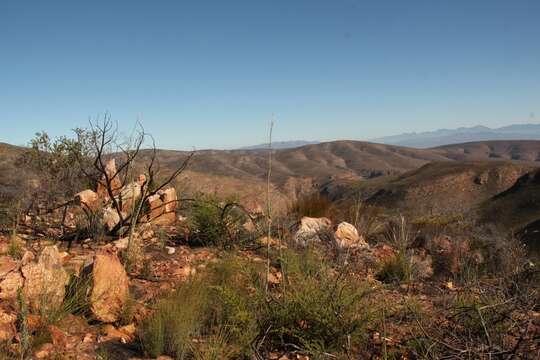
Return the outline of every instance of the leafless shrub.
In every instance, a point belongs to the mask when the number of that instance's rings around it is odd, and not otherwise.
[[[326,197],[318,193],[312,193],[310,194],[300,195],[295,201],[290,204],[289,209],[289,214],[293,215],[297,220],[301,219],[303,217],[333,217],[335,210],[333,203]]]

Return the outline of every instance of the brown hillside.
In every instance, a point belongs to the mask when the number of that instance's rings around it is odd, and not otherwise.
[[[368,198],[367,203],[414,213],[464,213],[490,198],[512,187],[518,178],[534,168],[530,165],[499,161],[484,161],[482,162],[437,162],[428,164],[418,169],[403,174],[396,178],[390,180],[378,190],[375,194]]]
[[[342,198],[361,183],[361,188],[371,194],[379,190],[391,180],[394,186],[407,182],[404,178],[394,179],[399,175],[418,168],[431,162],[510,159],[525,161],[535,161],[540,159],[540,141],[497,141],[461,144],[429,149],[417,149],[356,141],[336,141],[288,149],[273,150],[272,182],[275,196],[281,198],[302,191],[319,190],[323,188],[334,198]],[[233,150],[227,151],[205,150],[197,152],[186,174],[177,185],[179,189],[186,189],[188,194],[198,191],[215,192],[225,195],[238,194],[242,200],[249,198],[254,202],[260,202],[264,199],[268,152],[264,150]],[[437,166],[425,168],[421,172],[410,178],[409,185],[414,185],[415,181],[426,184],[417,186],[424,189],[418,193],[437,192],[437,186],[442,186],[441,193],[447,193],[445,180],[440,183],[429,183],[430,177],[445,177],[451,166]],[[159,150],[158,154],[163,176],[182,163],[189,153],[184,151]],[[25,149],[5,144],[0,144],[0,164],[4,174],[13,173],[13,160]],[[471,169],[478,165],[469,164],[467,168]],[[429,176],[421,175],[427,171],[431,172]],[[496,193],[489,191],[490,196]]]
[[[467,143],[450,145],[433,148],[431,150],[436,153],[440,154],[450,159],[459,161],[497,159],[502,160],[539,161],[540,161],[540,142],[531,140],[513,140],[511,141],[494,141],[472,142]]]
[[[484,222],[491,222],[502,227],[518,231],[530,224],[540,219],[540,168],[521,176],[512,187],[501,193],[485,201],[479,209],[481,218]]]

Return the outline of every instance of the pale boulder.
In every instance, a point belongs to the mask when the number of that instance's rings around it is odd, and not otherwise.
[[[19,289],[23,287],[24,283],[24,279],[19,271],[13,271],[6,275],[4,279],[0,283],[0,300],[15,300],[17,297],[17,293]]]
[[[337,227],[334,236],[336,242],[339,248],[368,248],[369,246],[363,237],[359,234],[357,230],[352,224],[345,222],[341,222]]]
[[[141,198],[142,194],[142,185],[140,179],[139,181],[135,181],[125,186],[121,189],[119,194],[115,196],[115,198],[120,207],[122,212],[131,213],[137,201]]]
[[[128,287],[129,283],[129,279],[124,268],[115,254],[102,251],[96,254],[91,268],[91,273],[93,285],[90,295],[90,307],[97,320],[104,322],[111,323],[117,321],[128,299],[129,291]]]
[[[330,219],[326,218],[321,218],[303,217],[297,225],[297,229],[295,233],[294,238],[297,243],[305,245],[307,242],[316,241],[321,241],[321,236],[329,231],[330,231],[332,223]]]
[[[153,224],[159,225],[163,225],[167,226],[176,224],[177,219],[176,214],[173,212],[168,212],[170,213],[165,213],[160,216],[152,221]]]
[[[115,196],[119,193],[122,186],[121,180],[119,178],[117,171],[116,163],[115,159],[110,159],[106,164],[104,169],[110,182],[112,192]],[[104,176],[98,183],[97,191],[98,197],[106,202],[111,199],[107,189],[105,176]]]
[[[123,238],[122,238],[113,242],[115,246],[118,250],[123,250],[127,249],[129,242],[129,237],[125,237]]]
[[[171,187],[164,190],[160,190],[158,193],[162,202],[163,202],[164,206],[164,212],[166,213],[175,212],[177,205],[178,200],[177,198],[177,194],[175,189]]]
[[[16,327],[17,315],[14,313],[10,313],[6,312],[0,308],[0,342],[9,341],[16,335]]]
[[[147,205],[148,209],[147,218],[148,221],[152,221],[160,216],[164,213],[165,207],[161,198],[158,194],[150,195],[147,199]]]
[[[110,231],[116,227],[120,221],[120,217],[117,211],[112,207],[107,207],[103,209],[103,223],[109,231]]]
[[[8,256],[0,256],[0,279],[4,277],[9,273],[19,268],[20,264],[19,263]]]
[[[97,211],[100,207],[100,202],[99,198],[98,193],[88,189],[80,192],[75,195],[75,203],[80,206],[89,210],[93,211]]]
[[[22,273],[25,279],[23,291],[32,309],[37,310],[43,306],[45,310],[59,307],[64,299],[65,293],[65,287],[69,280],[69,276],[62,266],[62,262],[60,254],[56,246],[47,246],[42,250],[37,263],[31,263],[22,267]]]

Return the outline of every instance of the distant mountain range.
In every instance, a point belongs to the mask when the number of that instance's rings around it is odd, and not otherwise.
[[[415,132],[369,139],[369,142],[417,148],[429,148],[460,143],[486,141],[503,140],[540,140],[540,124],[516,124],[498,128],[492,128],[484,126],[464,127],[453,129],[443,129],[427,132]],[[301,147],[307,145],[320,144],[320,141],[314,141],[297,140],[293,141],[272,142],[272,149],[291,149]],[[239,150],[251,150],[268,149],[268,143],[244,147]]]
[[[540,140],[540,124],[517,124],[498,128],[491,128],[483,126],[467,127],[463,127],[455,129],[442,129],[430,132],[410,133],[406,133],[399,135],[383,137],[372,139],[370,141],[378,143],[411,147],[418,148],[427,148],[459,143],[480,141],[499,140]]]

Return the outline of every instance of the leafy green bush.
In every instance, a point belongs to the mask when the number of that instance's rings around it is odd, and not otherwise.
[[[286,276],[281,288],[282,292],[279,297],[273,297],[262,312],[261,330],[269,330],[264,339],[266,348],[287,348],[291,350],[301,350],[316,357],[326,353],[344,354],[362,342],[370,314],[361,305],[362,300],[367,292],[367,288],[354,279],[345,269],[334,269],[318,251],[311,249],[299,252],[287,251],[282,258],[282,268]]]
[[[190,220],[190,241],[192,245],[209,246],[216,246],[224,248],[230,248],[236,245],[240,245],[246,237],[248,235],[242,225],[246,222],[247,218],[244,212],[236,206],[234,200],[221,201],[215,196],[208,195],[206,196],[201,196],[191,205],[191,212],[188,217]]]
[[[276,262],[284,274],[282,285],[271,287],[267,293],[264,286],[264,265],[230,255],[209,267],[206,272],[184,283],[172,294],[158,303],[153,313],[141,326],[140,340],[147,354],[155,357],[163,354],[180,359],[238,359],[251,358],[254,352],[265,354],[276,349],[301,351],[316,357],[324,353],[345,354],[362,343],[370,314],[361,305],[367,290],[346,271],[338,271],[317,251],[312,249],[300,252],[289,250]]]

